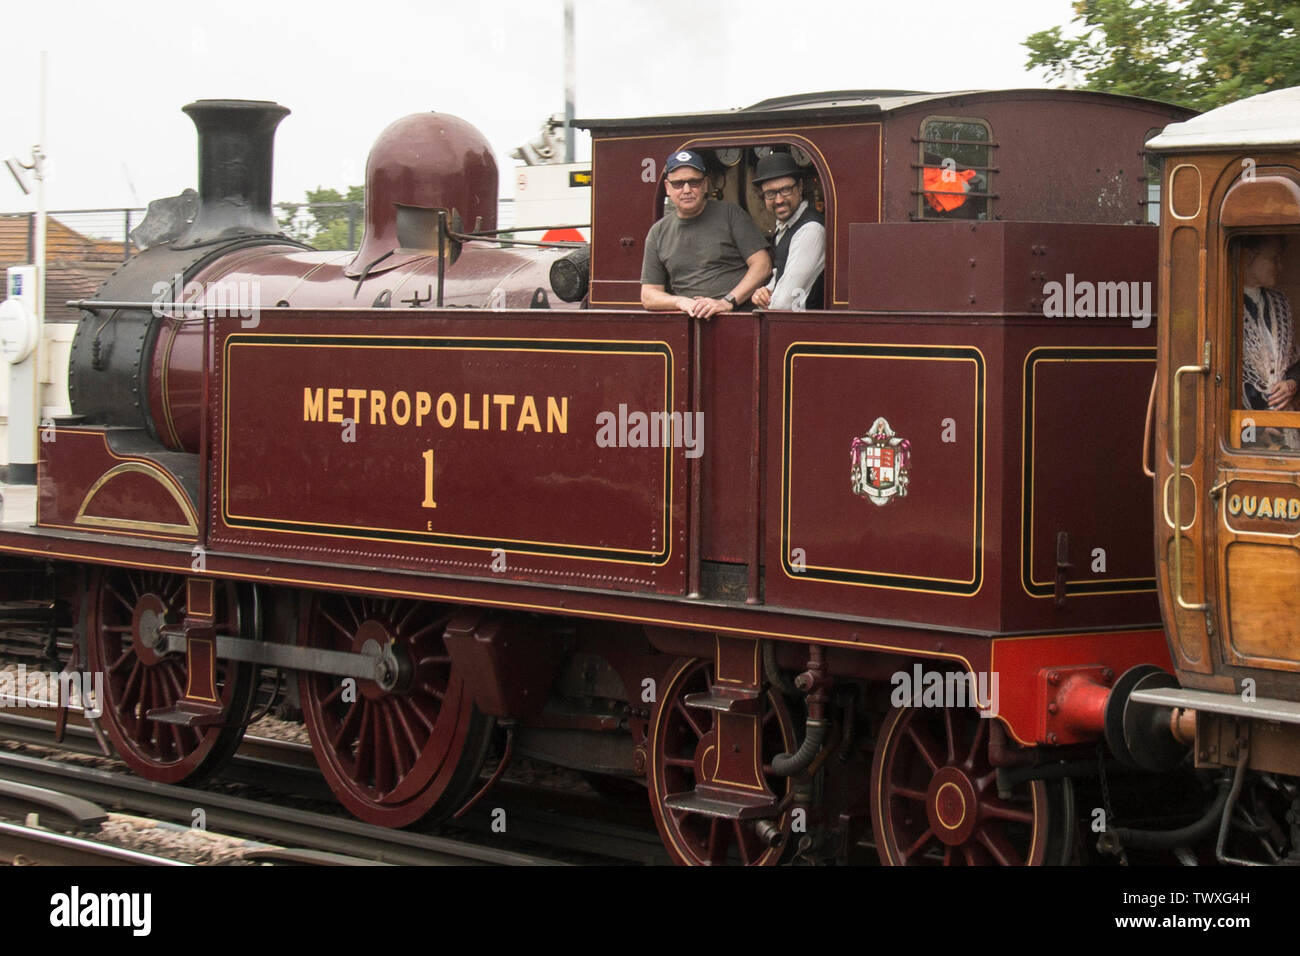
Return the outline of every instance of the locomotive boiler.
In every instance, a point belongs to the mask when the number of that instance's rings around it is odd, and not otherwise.
[[[104,725],[123,759],[144,776],[177,783],[214,771],[239,743],[260,667],[290,670],[320,768],[340,801],[364,820],[396,827],[451,815],[478,789],[490,755],[520,754],[643,787],[667,851],[681,864],[849,861],[871,851],[887,864],[1043,864],[1092,853],[1076,818],[1100,800],[1122,821],[1197,784],[1136,773],[1179,763],[1134,737],[1152,713],[1132,701],[1171,666],[1157,601],[1148,485],[1137,469],[1159,325],[1142,305],[1157,278],[1156,177],[1144,160],[1143,140],[1187,111],[1134,98],[1065,91],[933,93],[863,91],[782,98],[727,112],[584,122],[594,138],[590,266],[568,249],[503,247],[495,228],[495,164],[474,128],[442,113],[411,116],[386,129],[368,160],[365,238],[358,253],[315,253],[280,236],[268,212],[272,133],[285,110],[267,102],[201,101],[186,108],[200,129],[200,207],[157,228],[157,239],[84,304],[70,374],[73,412],[40,447],[37,515],[0,527],[0,551],[75,634],[82,660],[105,675]],[[772,226],[750,183],[758,158],[790,152],[827,224],[824,310],[727,314],[710,322],[638,308],[644,234],[666,208],[661,157],[688,147],[708,157],[711,193]],[[578,294],[551,279],[555,262],[580,275]]]

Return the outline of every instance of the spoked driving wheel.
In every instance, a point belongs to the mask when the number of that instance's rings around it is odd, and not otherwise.
[[[89,665],[93,674],[103,674],[103,723],[119,755],[135,772],[149,779],[167,783],[195,782],[217,769],[237,749],[252,707],[255,688],[255,665],[217,661],[217,695],[223,710],[220,723],[189,727],[148,719],[151,711],[172,707],[186,692],[189,676],[185,653],[160,653],[159,629],[182,624],[186,611],[186,577],[171,574],[130,569],[107,568],[96,571],[90,586],[90,609],[87,621]],[[251,629],[250,611],[242,611],[236,586],[219,582],[214,587],[215,623],[218,633],[239,634]]]
[[[301,671],[300,698],[316,758],[333,792],[352,813],[371,824],[402,827],[424,818],[443,819],[462,806],[476,783],[490,743],[493,721],[478,711],[463,681],[455,672],[442,638],[451,610],[417,601],[318,593],[306,601],[299,643],[312,648],[376,655],[388,647],[397,660],[397,672],[387,688],[374,681]]]
[[[881,862],[890,865],[1039,865],[1055,860],[1057,839],[1052,831],[1059,828],[1047,784],[1040,780],[1022,783],[1005,799],[999,796],[995,770],[988,757],[990,726],[995,718],[986,719],[969,709],[907,707],[894,710],[882,729],[872,767],[872,826]]]
[[[688,865],[774,865],[781,860],[784,845],[771,846],[762,833],[771,826],[788,837],[789,811],[776,820],[734,820],[666,807],[665,802],[672,795],[690,792],[712,779],[717,766],[715,717],[712,711],[689,708],[684,702],[687,695],[709,691],[714,666],[711,661],[687,660],[672,669],[650,729],[649,791],[655,821],[667,850],[677,863]],[[763,772],[767,787],[780,798],[792,787],[792,779],[772,773],[770,761],[778,753],[793,752],[796,744],[793,722],[780,693],[768,691],[761,720]]]

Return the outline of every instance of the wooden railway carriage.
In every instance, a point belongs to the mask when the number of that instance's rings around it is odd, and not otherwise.
[[[1043,863],[1070,853],[1069,776],[1095,757],[1118,674],[1168,663],[1157,611],[1145,482],[1134,470],[1156,347],[1148,304],[1157,247],[1142,141],[1186,111],[1130,98],[1067,92],[840,93],[776,100],[728,113],[586,123],[595,138],[592,264],[586,311],[519,308],[556,303],[534,277],[557,253],[523,253],[462,232],[496,201],[473,128],[435,113],[399,121],[382,136],[368,169],[366,246],[356,256],[304,252],[274,233],[262,183],[237,178],[269,167],[275,104],[204,102],[188,108],[203,130],[199,217],[127,264],[86,311],[72,360],[74,419],[58,423],[41,446],[37,515],[0,528],[0,551],[76,632],[84,662],[107,673],[105,723],[122,756],[143,775],[178,782],[213,770],[239,740],[259,665],[296,670],[298,697],[326,780],[359,817],[396,827],[454,812],[473,791],[499,725],[511,751],[643,784],[670,856],[684,863],[775,863],[792,848],[812,859],[846,859],[869,827],[884,862]],[[825,311],[722,315],[710,323],[635,308],[644,233],[663,209],[662,157],[688,146],[710,156],[717,192],[763,217],[748,180],[763,150],[790,150],[806,170],[828,231]],[[222,283],[259,283],[264,307],[254,316],[221,307]],[[150,309],[151,289],[175,276],[195,310]],[[478,146],[439,150],[448,137]]]
[[[1282,239],[1271,302],[1279,304],[1266,345],[1275,353],[1272,383],[1282,378],[1296,358],[1288,303],[1300,302],[1300,92],[1290,88],[1254,97],[1171,126],[1148,146],[1164,158],[1164,205],[1161,242],[1162,282],[1159,386],[1154,410],[1156,443],[1154,508],[1162,604],[1179,688],[1140,690],[1134,699],[1180,717],[1184,738],[1193,731],[1197,766],[1234,768],[1292,777],[1276,789],[1284,804],[1298,797],[1295,780],[1300,774],[1300,448],[1300,414],[1294,401],[1277,410],[1247,405],[1242,388],[1260,345],[1244,303],[1252,290],[1248,247],[1262,239]]]

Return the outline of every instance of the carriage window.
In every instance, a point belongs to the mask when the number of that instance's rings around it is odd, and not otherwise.
[[[919,144],[917,219],[992,219],[992,178],[995,171],[992,161],[992,152],[995,146],[988,123],[979,119],[947,117],[928,117],[922,123]]]
[[[1300,346],[1292,311],[1296,284],[1300,281],[1300,274],[1295,267],[1300,248],[1297,237],[1278,234],[1254,234],[1235,239],[1230,248],[1230,262],[1234,278],[1233,359],[1235,378],[1229,439],[1231,447],[1279,453],[1300,453]]]

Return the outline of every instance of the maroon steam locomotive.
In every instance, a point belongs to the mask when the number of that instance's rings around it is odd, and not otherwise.
[[[85,310],[72,351],[72,411],[41,443],[36,516],[0,527],[11,587],[43,599],[76,630],[78,663],[105,674],[104,724],[119,753],[141,775],[175,783],[211,773],[239,744],[261,667],[290,670],[321,769],[338,798],[361,819],[394,827],[453,814],[478,788],[495,740],[508,752],[643,785],[669,855],[683,863],[849,860],[869,838],[883,863],[1042,864],[1075,858],[1099,775],[1106,803],[1157,779],[1124,771],[1172,765],[1162,748],[1135,745],[1128,695],[1171,666],[1159,612],[1148,482],[1136,468],[1156,356],[1155,300],[1158,184],[1142,143],[1188,111],[1133,98],[1067,91],[925,93],[866,91],[789,97],[721,113],[585,122],[594,139],[591,250],[524,247],[496,235],[496,163],[475,129],[443,113],[408,116],[383,132],[367,163],[365,240],[357,253],[317,253],[283,237],[269,211],[272,139],[284,108],[265,102],[202,101],[185,108],[200,130],[199,210],[192,218],[162,207],[154,244],[119,269]],[[772,226],[751,184],[756,159],[776,149],[797,159],[827,226],[824,310],[727,314],[706,322],[638,307],[644,234],[666,207],[661,158],[686,147],[708,156],[712,192]]]

